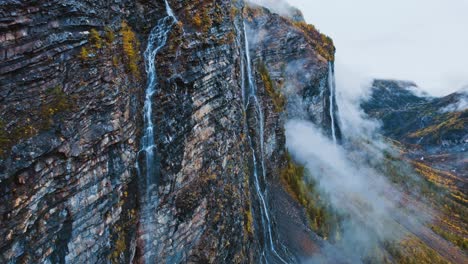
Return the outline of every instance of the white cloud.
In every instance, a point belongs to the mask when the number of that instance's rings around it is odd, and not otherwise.
[[[446,107],[442,109],[441,108],[441,112],[459,112],[464,111],[468,109],[468,94],[464,94],[466,95],[462,97],[457,102]]]
[[[307,21],[315,25],[323,32],[333,38],[337,47],[337,61],[362,74],[377,78],[411,80],[427,91],[432,95],[447,95],[459,89],[468,83],[468,36],[465,31],[468,24],[468,17],[465,13],[468,9],[468,1],[464,0],[443,1],[439,0],[402,0],[386,1],[364,0],[287,0],[293,5],[301,9]]]
[[[249,2],[266,7],[272,11],[272,12],[285,16],[290,16],[294,10],[293,11],[292,7],[287,1],[283,0],[246,0]]]

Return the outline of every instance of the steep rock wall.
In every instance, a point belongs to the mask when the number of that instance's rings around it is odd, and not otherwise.
[[[265,115],[265,158],[267,173],[267,185],[270,191],[269,201],[276,228],[278,240],[288,245],[289,249],[298,260],[316,252],[323,241],[311,230],[309,220],[300,204],[293,197],[279,174],[287,165],[287,151],[285,144],[284,126],[288,119],[303,119],[311,121],[323,129],[325,133],[331,134],[330,100],[329,73],[329,60],[333,61],[335,49],[330,39],[320,33],[312,26],[306,24],[302,18],[296,16],[294,20],[271,12],[263,7],[251,6],[245,12],[248,36],[250,40],[256,79]],[[337,125],[338,137],[340,132]],[[337,115],[337,110],[332,114]]]
[[[3,1],[0,5],[0,113],[1,118],[0,203],[0,235],[5,238],[0,243],[0,262],[38,263],[47,261],[57,263],[101,263],[107,261],[115,247],[115,241],[118,236],[118,224],[135,217],[130,211],[136,205],[136,188],[131,184],[135,177],[134,166],[138,144],[141,87],[144,82],[143,76],[138,77],[128,71],[128,62],[122,49],[122,37],[119,33],[122,21],[135,20],[128,12],[139,8],[133,1]],[[105,26],[114,35],[114,39],[105,37]],[[93,28],[102,37],[95,39],[91,36]],[[83,47],[88,54],[80,54]]]
[[[242,87],[242,61],[245,57],[243,23],[246,18],[248,31],[258,32],[280,41],[272,42],[268,38],[250,39],[254,73],[265,118],[265,167],[268,177],[262,185],[267,187],[276,240],[287,239],[293,255],[302,255],[306,250],[296,238],[287,237],[282,225],[292,219],[301,227],[294,232],[305,231],[311,244],[314,240],[302,208],[283,190],[278,173],[284,165],[284,123],[288,116],[306,118],[330,130],[327,77],[327,60],[332,59],[332,52],[324,53],[316,43],[316,32],[265,10],[255,18],[243,10],[243,1],[208,1],[188,3],[181,0],[168,1],[179,21],[172,29],[167,43],[157,56],[158,88],[153,96],[158,187],[156,208],[148,215],[142,215],[144,181],[138,173],[136,164],[143,170],[141,159],[138,155],[142,133],[143,99],[146,81],[142,55],[151,29],[166,13],[163,1],[65,1],[9,1],[0,4],[0,113],[1,158],[0,163],[0,234],[7,239],[0,241],[0,261],[33,263],[49,261],[61,263],[144,262],[149,256],[158,262],[245,263],[259,262],[264,244],[257,197],[252,191],[252,155],[247,138],[253,134],[255,151],[259,149],[258,127],[251,109],[245,109]],[[265,71],[270,76],[275,90],[266,87]],[[157,239],[148,245],[145,236],[150,230]],[[276,201],[288,205],[292,213],[275,206]],[[302,69],[286,81],[284,76],[298,68]],[[145,221],[152,224],[153,229],[145,230]]]
[[[249,246],[252,236],[248,232],[249,187],[246,183],[249,173],[246,143],[244,134],[242,100],[239,78],[239,49],[236,45],[234,19],[242,7],[240,1],[236,7],[231,1],[210,1],[187,3],[183,1],[169,1],[174,13],[180,22],[170,35],[167,44],[156,58],[159,77],[159,86],[155,96],[153,116],[156,124],[155,133],[157,164],[160,169],[157,176],[159,185],[158,197],[159,203],[154,213],[142,221],[137,259],[143,260],[149,258],[159,262],[194,262],[198,263],[253,262],[254,247]],[[156,240],[148,247],[145,243],[145,227],[147,221],[157,233]]]

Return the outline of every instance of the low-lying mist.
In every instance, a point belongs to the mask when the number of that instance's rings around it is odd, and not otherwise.
[[[290,5],[287,1],[283,0],[248,0],[247,2],[266,7],[267,8],[274,13],[276,13],[283,16],[289,17],[293,17],[298,14],[299,10]]]
[[[402,234],[400,229],[393,227],[396,213],[399,209],[400,193],[387,182],[386,178],[373,169],[358,156],[335,144],[325,136],[311,123],[301,120],[290,120],[286,126],[287,146],[295,161],[305,166],[309,173],[308,175],[316,182],[320,192],[328,199],[332,207],[338,212],[346,216],[345,221],[342,225],[341,238],[337,241],[336,248],[343,252],[345,256],[354,258],[351,262],[355,263],[372,250],[374,246],[386,240],[400,238]]]
[[[416,214],[411,204],[405,202],[405,195],[399,188],[389,181],[388,176],[382,168],[386,155],[399,155],[379,135],[379,123],[366,117],[359,107],[360,103],[369,93],[370,79],[355,77],[359,75],[343,71],[338,66],[336,73],[344,75],[337,79],[337,98],[340,121],[343,136],[342,145],[335,144],[322,130],[312,123],[306,120],[297,119],[289,120],[286,125],[287,148],[295,161],[305,167],[311,180],[315,182],[318,190],[340,216],[341,221],[337,239],[324,248],[320,255],[308,260],[313,263],[337,258],[337,251],[342,258],[341,262],[360,263],[369,258],[375,257],[377,248],[390,241],[397,241],[405,236],[407,227],[414,229],[424,228],[422,224],[428,216]]]

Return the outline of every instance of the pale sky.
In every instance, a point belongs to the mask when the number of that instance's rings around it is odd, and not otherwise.
[[[337,48],[337,64],[369,77],[409,80],[415,81],[421,88],[434,95],[445,95],[460,89],[468,84],[468,0],[286,0],[291,4],[299,8],[303,13],[307,22],[313,24],[322,32],[332,37]]]

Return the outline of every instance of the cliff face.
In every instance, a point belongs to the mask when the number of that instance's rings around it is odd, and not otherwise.
[[[1,137],[0,184],[0,235],[4,238],[0,243],[0,262],[13,262],[36,263],[47,260],[58,263],[69,262],[102,262],[107,260],[116,234],[116,224],[129,215],[126,208],[135,207],[135,188],[130,187],[135,178],[134,166],[138,144],[138,134],[141,104],[141,91],[144,81],[127,72],[125,55],[121,50],[122,37],[117,37],[122,21],[129,19],[128,10],[138,8],[133,1],[98,2],[94,1],[3,1],[0,5],[0,94]],[[92,28],[104,35],[104,26],[115,35],[115,39],[92,39],[90,32]],[[80,58],[81,47],[88,50],[89,54]]]
[[[169,15],[166,2],[128,1],[8,1],[0,4],[0,145],[0,234],[5,238],[0,243],[0,262],[53,263],[151,262],[246,263],[258,262],[264,254],[274,262],[284,258],[291,261],[309,253],[298,238],[289,234],[305,230],[308,244],[315,242],[302,208],[285,192],[278,173],[285,164],[284,122],[288,118],[308,118],[330,132],[330,93],[328,60],[333,60],[334,49],[331,42],[297,18],[295,22],[260,8],[245,8],[242,1],[208,1],[188,3],[181,0],[167,1],[174,14],[174,20],[162,20]],[[167,24],[167,42],[156,52],[154,72],[146,67],[153,57],[144,55],[153,26]],[[150,114],[154,139],[153,173],[148,174],[147,157],[142,149],[145,132],[145,98],[152,102]],[[155,93],[147,94],[150,73],[156,76]],[[290,204],[291,214],[276,206],[277,202]],[[282,228],[293,219],[299,227]],[[285,248],[277,242],[287,240],[291,245]],[[251,103],[257,97],[259,105]]]
[[[291,198],[297,196],[285,182],[281,175],[290,164],[288,159],[289,155],[285,146],[285,140],[284,127],[287,120],[296,119],[303,119],[311,121],[330,135],[332,133],[331,128],[330,103],[336,104],[335,98],[331,94],[329,78],[333,76],[328,73],[331,67],[328,60],[333,60],[334,54],[334,47],[330,39],[321,34],[310,25],[305,24],[302,18],[296,16],[294,20],[271,12],[267,9],[257,6],[251,6],[245,10],[247,37],[250,44],[250,51],[258,93],[264,112],[264,138],[265,146],[264,155],[266,171],[266,184],[274,228],[277,233],[276,238],[287,246],[293,260],[297,260],[317,252],[321,239],[311,229],[310,220],[297,200]],[[257,127],[254,115],[247,115],[250,127]],[[340,132],[336,124],[338,137]]]

